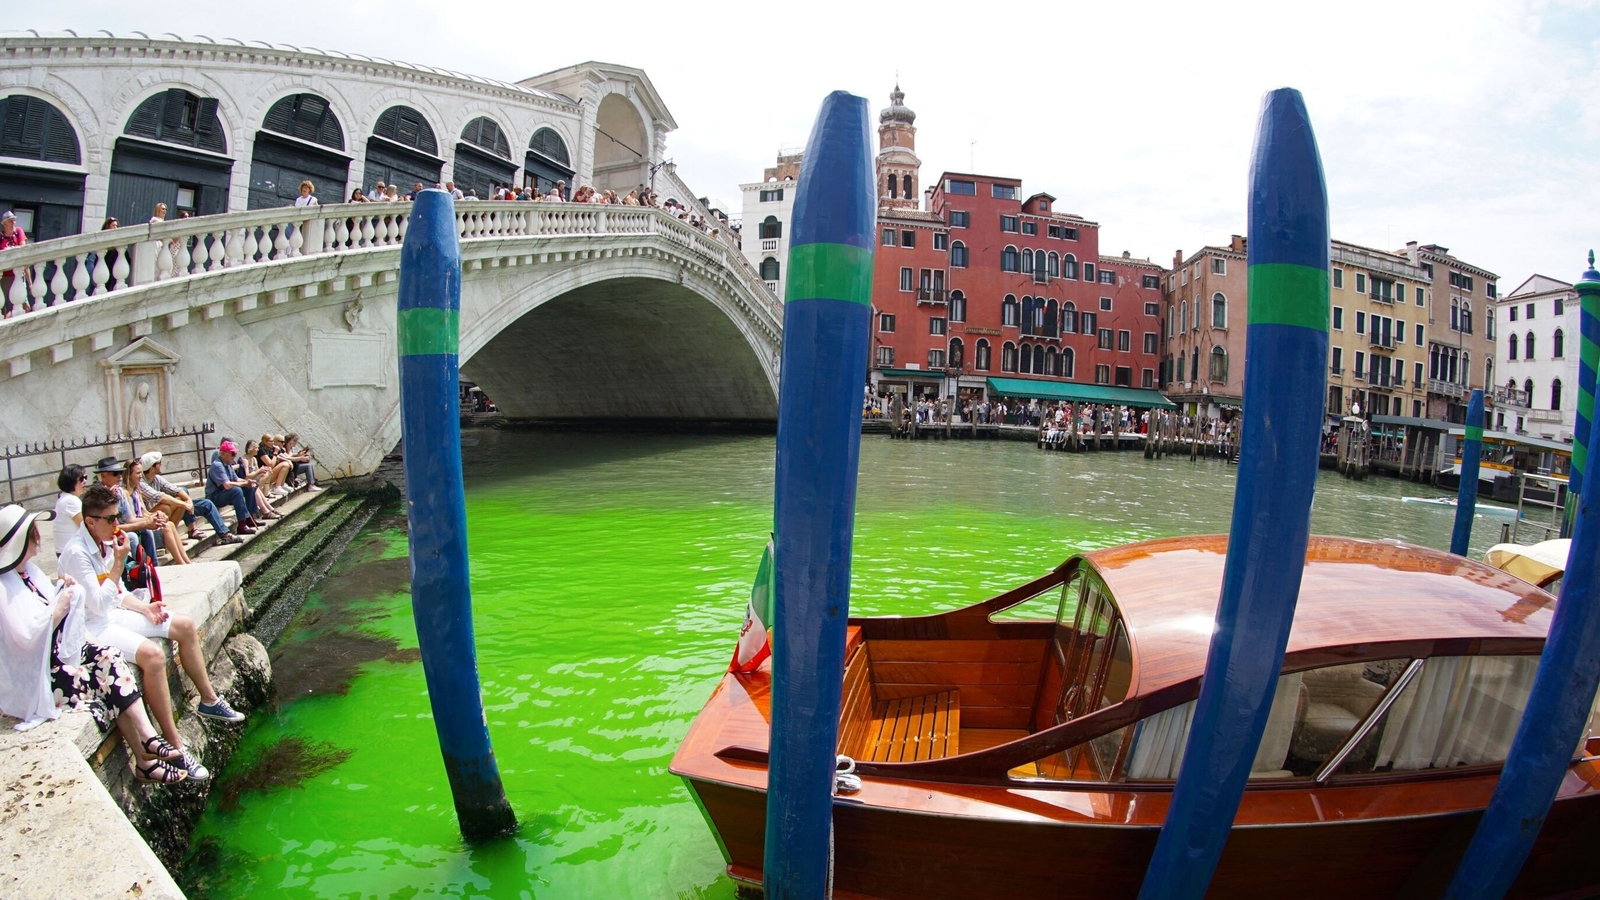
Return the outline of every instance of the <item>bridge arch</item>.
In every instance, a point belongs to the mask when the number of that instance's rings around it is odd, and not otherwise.
[[[649,181],[649,163],[653,159],[652,137],[648,123],[650,118],[637,102],[621,91],[612,91],[603,95],[597,108],[593,171],[594,176],[593,186],[598,190],[612,189],[621,194]]]

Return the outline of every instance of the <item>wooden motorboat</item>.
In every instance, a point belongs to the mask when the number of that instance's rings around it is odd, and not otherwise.
[[[848,634],[838,752],[855,760],[861,789],[837,795],[834,807],[834,895],[841,898],[1114,898],[1135,897],[1169,803],[1205,661],[1222,576],[1226,537],[1162,539],[1074,556],[1049,574],[985,602],[935,616],[852,619]],[[1436,897],[1453,870],[1490,795],[1527,698],[1555,601],[1549,593],[1482,563],[1400,543],[1313,537],[1290,641],[1262,745],[1209,897]],[[770,681],[767,669],[723,677],[670,764],[700,804],[738,884],[754,890],[762,877]],[[1600,868],[1590,858],[1600,833],[1600,737],[1579,748],[1538,842],[1509,897],[1585,897],[1600,893]]]

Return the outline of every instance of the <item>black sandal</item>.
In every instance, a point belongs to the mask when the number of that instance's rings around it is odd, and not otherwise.
[[[152,759],[146,764],[134,766],[135,778],[139,783],[168,785],[183,782],[189,778],[188,772],[181,768],[176,767],[161,759]]]
[[[149,738],[142,742],[142,748],[146,757],[152,757],[161,761],[174,761],[180,759],[183,752],[165,741],[163,737],[157,735]]]

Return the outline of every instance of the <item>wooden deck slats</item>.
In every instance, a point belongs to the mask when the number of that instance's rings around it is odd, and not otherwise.
[[[866,642],[875,664],[903,662],[920,663],[960,662],[965,663],[1029,663],[1037,667],[1043,659],[1048,641],[1037,639],[1014,640],[870,640]]]
[[[870,744],[864,747],[860,758],[880,762],[906,762],[941,758],[959,753],[959,735],[961,715],[959,692],[945,691],[933,694],[876,702],[873,708]]]
[[[868,732],[873,726],[871,677],[868,653],[858,648],[849,657],[844,677],[840,721],[838,753],[855,757],[860,755],[869,738]]]

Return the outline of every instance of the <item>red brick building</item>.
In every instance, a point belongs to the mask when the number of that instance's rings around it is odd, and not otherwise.
[[[1018,178],[945,172],[925,193],[926,210],[905,189],[920,181],[914,149],[914,117],[898,90],[880,117],[880,146],[879,179],[879,241],[875,258],[870,375],[877,390],[968,399],[986,395],[989,377],[1155,389],[1161,356],[1162,268],[1144,259],[1101,256],[1099,224],[1055,209],[1055,197],[1044,193],[1025,195]]]

